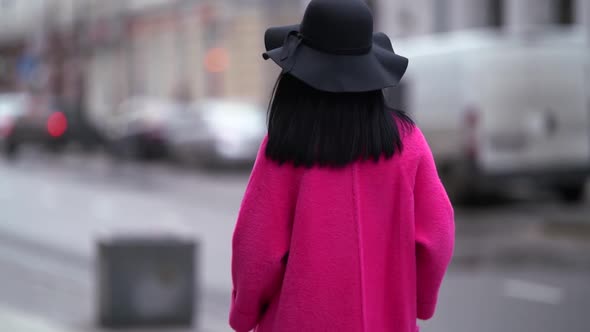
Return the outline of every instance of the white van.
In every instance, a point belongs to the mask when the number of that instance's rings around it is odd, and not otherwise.
[[[542,38],[525,40],[505,37],[497,32],[457,32],[449,35],[425,37],[398,43],[396,51],[410,58],[410,66],[401,86],[391,90],[389,96],[394,107],[400,107],[409,113],[423,130],[431,146],[447,189],[455,201],[464,200],[485,189],[506,188],[514,180],[530,180],[534,183],[548,186],[557,191],[566,201],[577,201],[583,199],[586,180],[590,174],[590,52],[582,39],[572,38],[570,33],[562,38],[554,34]]]

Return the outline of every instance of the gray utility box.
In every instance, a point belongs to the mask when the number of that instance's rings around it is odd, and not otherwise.
[[[97,282],[98,316],[99,324],[104,327],[173,326],[192,326],[197,294],[197,282],[195,273],[197,245],[193,240],[168,237],[145,236],[135,237],[126,235],[98,241],[96,266]]]

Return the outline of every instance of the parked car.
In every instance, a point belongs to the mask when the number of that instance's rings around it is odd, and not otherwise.
[[[255,104],[237,101],[215,100],[207,100],[196,104],[191,108],[178,107],[170,127],[170,139],[172,152],[175,157],[185,163],[210,166],[215,165],[224,165],[228,166],[250,164],[254,161],[260,144],[266,133],[266,118],[264,110]]]
[[[171,101],[154,98],[142,97],[135,97],[124,102],[120,105],[115,116],[108,122],[107,127],[106,138],[109,149],[116,157],[120,157],[134,159],[142,159],[161,158],[167,155],[168,149],[168,128],[174,105]]]
[[[18,108],[22,108],[19,115],[12,118],[10,134],[5,139],[5,154],[12,156],[16,155],[21,146],[29,144],[39,145],[54,151],[59,151],[64,147],[67,141],[68,125],[68,120],[64,112],[60,109],[56,99],[49,95],[45,94],[32,94],[30,95],[21,95]]]
[[[92,121],[92,120],[81,106],[71,104],[63,103],[60,109],[63,109],[68,122],[68,129],[66,137],[69,144],[76,144],[84,151],[93,151],[105,145],[104,139],[96,123]]]
[[[11,138],[14,132],[14,127],[18,117],[22,116],[25,111],[27,100],[27,95],[20,93],[5,93],[0,95],[0,147],[3,154],[7,156],[10,156],[14,154],[15,150],[14,142]]]
[[[420,126],[431,145],[442,178],[453,200],[464,201],[484,191],[508,188],[513,184],[525,182],[555,190],[566,202],[583,200],[586,182],[590,174],[590,52],[581,39],[572,38],[571,33],[551,34],[551,38],[540,37],[524,40],[490,32],[480,31],[419,38],[398,44],[399,52],[410,57],[412,63],[401,87],[391,90],[391,102],[409,112]]]

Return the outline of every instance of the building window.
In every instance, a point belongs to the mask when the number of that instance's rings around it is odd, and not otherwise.
[[[488,14],[489,12],[488,21],[488,25],[492,27],[501,28],[504,24],[504,0],[488,0]]]
[[[0,0],[0,8],[2,8],[4,10],[11,9],[10,6],[11,8],[14,4],[14,0]]]
[[[565,25],[570,25],[574,23],[575,9],[575,5],[574,0],[554,0],[553,3],[554,23]]]
[[[434,17],[433,24],[434,28],[434,32],[440,33],[441,32],[447,32],[449,29],[449,5],[448,0],[434,0],[433,3]]]

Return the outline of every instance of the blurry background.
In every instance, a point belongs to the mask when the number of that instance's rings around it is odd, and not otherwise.
[[[99,331],[107,320],[101,316],[133,317],[160,323],[173,314],[188,311],[194,317],[192,328],[152,328],[156,331],[229,331],[226,322],[231,288],[230,265],[231,235],[248,174],[265,129],[265,109],[278,69],[261,59],[265,27],[299,22],[307,0],[0,0],[0,331],[52,332]],[[395,51],[410,58],[410,68],[401,86],[384,91],[391,104],[410,113],[428,137],[443,179],[457,207],[457,248],[453,265],[442,290],[438,314],[432,322],[424,323],[424,331],[589,331],[586,315],[590,307],[590,196],[586,194],[590,164],[590,0],[368,0],[376,15],[376,29],[391,35]]]

